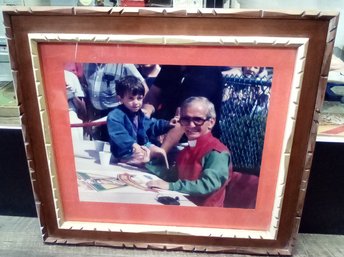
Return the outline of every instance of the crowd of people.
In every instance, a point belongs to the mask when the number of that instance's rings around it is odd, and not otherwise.
[[[230,150],[219,140],[221,132],[218,123],[220,119],[222,102],[231,99],[234,105],[237,99],[247,98],[249,102],[258,101],[251,96],[250,88],[236,92],[233,88],[225,87],[224,77],[236,69],[227,67],[207,66],[153,65],[78,63],[69,63],[65,67],[66,92],[71,122],[75,122],[75,117],[84,124],[92,124],[94,120],[106,119],[106,124],[99,126],[91,126],[85,125],[82,136],[92,140],[109,141],[112,154],[118,161],[147,168],[148,171],[157,175],[164,180],[153,181],[147,186],[178,191],[189,194],[191,198],[197,205],[208,206],[223,206],[225,194],[225,188],[231,178],[232,164]],[[177,154],[175,165],[170,168],[167,156],[174,146],[183,140],[187,143],[184,149]],[[240,71],[248,77],[256,76],[266,71],[259,68],[256,72],[248,68],[244,68]]]

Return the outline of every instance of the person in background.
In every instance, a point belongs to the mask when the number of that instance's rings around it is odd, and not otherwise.
[[[226,187],[231,177],[232,169],[230,150],[216,138],[211,133],[216,121],[216,114],[214,106],[206,97],[191,97],[182,102],[179,122],[181,125],[188,140],[188,145],[178,154],[175,168],[169,170],[149,164],[145,165],[149,171],[164,180],[154,180],[147,183],[147,187],[177,191],[182,193],[189,194],[188,198],[199,206],[223,207],[225,198]]]
[[[159,73],[161,69],[160,65],[156,64],[141,64],[137,65],[137,67],[138,70],[141,74],[145,80],[148,87],[149,88],[154,84],[155,80]]]
[[[75,74],[67,70],[64,70],[64,74],[66,89],[66,94],[68,106],[69,118],[71,124],[76,124],[84,122],[87,118],[87,114],[86,107],[84,99],[85,98],[85,94],[79,81],[79,80]],[[84,132],[83,128],[72,128],[71,133],[72,131],[72,136],[73,142],[82,141],[84,137]]]
[[[222,71],[222,67],[212,66],[191,66],[169,65],[161,65],[161,69],[155,80],[154,84],[150,89],[144,100],[144,108],[148,116],[153,115],[158,118],[170,119],[170,118],[174,117],[177,109],[186,98],[193,96],[203,96],[208,98],[215,106],[216,113],[219,114],[222,96],[223,83],[221,71]]]
[[[79,81],[78,77],[73,73],[67,70],[64,70],[65,81],[66,85],[66,91],[68,103],[68,107],[70,111],[72,111],[76,113],[79,119],[83,120],[83,121],[87,119],[87,114],[86,107],[84,99],[85,98],[85,94]]]
[[[82,63],[70,62],[69,62],[64,65],[65,70],[67,70],[73,73],[77,76],[79,80],[81,80],[83,76],[83,67]]]
[[[116,88],[117,96],[121,103],[120,105],[110,112],[107,118],[107,127],[109,135],[109,140],[112,154],[121,162],[137,165],[140,165],[150,160],[155,157],[162,156],[164,160],[167,167],[166,152],[161,148],[153,144],[150,140],[168,132],[175,124],[175,120],[169,121],[161,119],[149,118],[145,116],[141,109],[143,100],[145,93],[145,87],[140,79],[134,76],[127,76],[116,82]]]
[[[220,118],[220,114],[223,86],[223,80],[221,72],[224,67],[210,66],[191,66],[169,65],[161,65],[161,69],[159,73],[144,100],[144,104],[143,108],[146,115],[169,120],[175,116],[179,116],[179,108],[182,102],[186,99],[193,96],[202,96],[207,98],[214,104],[216,113],[218,119]],[[162,146],[169,153],[180,140],[183,134],[183,130],[178,125],[169,132]],[[213,132],[214,136],[220,138],[220,131],[217,119]]]

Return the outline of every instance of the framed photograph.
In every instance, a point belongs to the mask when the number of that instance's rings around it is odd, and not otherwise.
[[[253,10],[200,9],[192,10],[133,8],[17,8],[4,8],[4,17],[16,92],[18,97],[27,156],[44,242],[53,243],[191,251],[291,255],[300,221],[317,131],[317,121],[324,94],[339,14],[301,11],[291,13]],[[121,85],[140,84],[134,90],[121,92]],[[201,106],[202,112],[194,111]]]
[[[321,111],[319,118],[319,126],[318,131],[317,142],[325,142],[344,143],[344,110],[343,106],[344,100],[344,62],[337,56],[333,55],[331,61],[330,69],[325,93],[324,102],[322,106]]]

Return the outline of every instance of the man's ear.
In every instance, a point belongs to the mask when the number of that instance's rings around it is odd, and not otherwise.
[[[122,98],[120,97],[122,96],[116,95],[117,100],[121,102]]]
[[[208,125],[209,123],[208,128],[209,130],[213,130],[211,129],[215,126],[216,120],[215,118],[211,118],[210,117],[209,121]]]

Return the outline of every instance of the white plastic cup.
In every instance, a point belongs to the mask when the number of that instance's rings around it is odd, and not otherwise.
[[[110,148],[110,144],[107,142],[105,142],[103,149],[104,152],[111,152]]]
[[[99,152],[103,151],[105,142],[103,141],[98,140],[94,140],[94,142],[95,150]]]
[[[104,166],[105,165],[109,165],[110,163],[111,158],[111,154],[112,153],[108,152],[101,151],[100,153],[99,151],[100,164]]]

